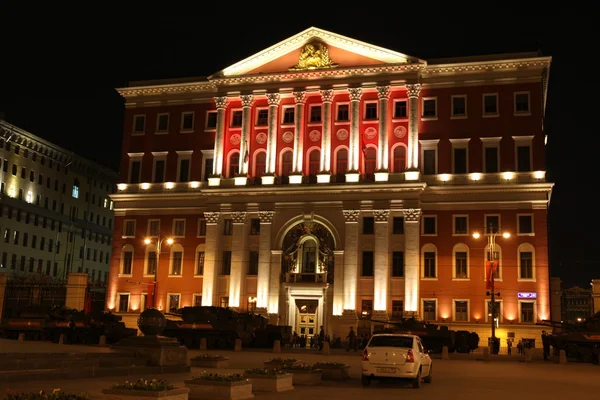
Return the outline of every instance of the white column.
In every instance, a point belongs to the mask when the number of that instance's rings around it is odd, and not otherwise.
[[[269,299],[268,304],[268,314],[274,315],[275,314],[279,314],[280,292],[281,282],[281,270],[282,254],[282,250],[271,250],[270,265]]]
[[[359,130],[360,114],[360,102],[362,94],[362,88],[349,88],[348,90],[350,95],[351,107],[351,118],[348,164],[349,171],[346,175],[346,182],[358,182],[359,178],[359,168],[360,134]]]
[[[217,261],[221,259],[220,253],[221,251],[221,229],[221,221],[219,212],[204,212],[207,226],[206,232],[205,255],[205,260],[203,277],[202,296],[202,306],[211,306],[217,304],[216,299],[216,278],[218,275],[218,269],[221,264]]]
[[[390,274],[389,267],[389,227],[388,218],[391,210],[373,210],[375,222],[375,243],[374,276],[374,311],[387,311],[387,299],[388,283]]]
[[[265,176],[262,177],[262,184],[274,184],[276,158],[277,137],[278,115],[278,110],[280,101],[280,97],[279,93],[269,93],[267,96],[269,107],[268,134],[266,154],[266,171]]]
[[[323,175],[317,180],[320,182],[326,183],[330,181],[331,160],[331,109],[334,96],[334,91],[330,89],[325,90],[321,90],[321,95],[324,109],[323,116],[323,127],[321,147],[321,152],[320,175]]]
[[[377,87],[379,102],[379,130],[378,153],[378,174],[375,176],[378,181],[388,181],[389,147],[388,124],[388,109],[390,90],[390,86],[379,86]]]
[[[215,138],[214,148],[213,175],[209,180],[209,184],[212,186],[218,186],[220,183],[220,178],[222,177],[223,161],[223,145],[225,125],[225,112],[228,100],[227,96],[214,97],[217,110],[217,118]]]
[[[332,253],[334,253],[334,272],[333,295],[333,315],[337,316],[342,315],[344,307],[344,250],[337,250]]]
[[[306,92],[302,91],[303,92],[292,92],[295,100],[295,116],[294,114],[295,127],[293,157],[293,174],[301,177],[303,173],[303,148],[304,126],[304,108]],[[301,183],[301,178],[299,179],[290,179],[290,183]]]
[[[343,210],[345,221],[345,226],[344,279],[344,283],[343,287],[344,293],[344,313],[347,310],[356,312],[356,302],[358,271],[358,224],[360,216],[360,210]]]
[[[274,213],[273,211],[259,211],[260,223],[259,250],[259,261],[257,283],[257,308],[264,309],[268,308],[269,295],[270,273],[271,241],[271,230]]]
[[[248,164],[245,159],[246,151],[249,151],[249,147],[248,142],[250,135],[252,109],[253,99],[253,95],[243,95],[240,96],[242,103],[242,135],[240,145],[240,175],[246,177],[248,173]],[[244,184],[246,183],[244,179]]]
[[[419,96],[421,88],[421,84],[407,84],[406,87],[409,100],[409,107],[408,112],[409,116],[408,133],[408,151],[407,158],[409,171],[418,171],[419,158],[418,155],[418,131],[419,109]]]
[[[419,252],[420,225],[421,209],[404,209],[404,224],[405,246],[405,298],[404,307],[406,312],[413,312],[418,313],[419,309],[419,293],[420,271]]]
[[[248,248],[247,247],[248,230],[247,217],[247,213],[238,211],[232,213],[233,230],[232,243],[231,247],[232,251],[229,292],[229,307],[242,307],[245,303],[239,301],[243,292],[245,280]]]

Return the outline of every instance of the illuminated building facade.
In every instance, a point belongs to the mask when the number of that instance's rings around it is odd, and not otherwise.
[[[0,120],[0,230],[2,234],[0,245],[0,273],[6,273],[9,278],[28,275],[34,273],[44,274],[57,279],[64,279],[68,272],[86,272],[92,281],[106,281],[111,257],[113,220],[114,216],[113,203],[109,196],[115,190],[118,177],[116,172],[74,154],[5,121]]]
[[[549,316],[549,292],[547,230],[547,207],[552,185],[545,180],[543,120],[550,58],[531,53],[449,59],[423,60],[315,28],[311,28],[205,78],[130,83],[129,87],[118,89],[126,104],[120,184],[115,195],[114,251],[111,266],[108,308],[132,317],[148,304],[148,291],[158,264],[157,306],[165,311],[191,305],[221,305],[265,313],[275,323],[292,326],[298,333],[313,334],[322,324],[328,333],[345,337],[350,326],[363,328],[367,317],[386,321],[409,315],[489,335],[489,298],[486,294],[487,231],[500,229],[512,232],[511,239],[497,238],[493,254],[501,263],[496,278],[499,337],[515,331],[526,337],[539,337],[536,322]],[[163,244],[157,261],[156,242],[167,237],[175,239],[172,245]]]

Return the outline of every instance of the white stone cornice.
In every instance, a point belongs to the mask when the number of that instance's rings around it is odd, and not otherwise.
[[[151,95],[177,94],[196,93],[210,93],[216,91],[216,85],[210,82],[202,83],[194,83],[160,84],[149,86],[143,86],[119,88],[116,89],[119,94],[124,97],[146,96]]]
[[[445,64],[431,65],[423,66],[422,72],[423,76],[433,75],[452,74],[479,72],[502,71],[507,71],[519,69],[525,69],[546,68],[550,66],[551,57],[538,57],[533,58],[510,60],[487,61],[461,62]]]

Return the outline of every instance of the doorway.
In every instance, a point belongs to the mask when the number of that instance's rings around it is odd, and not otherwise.
[[[305,336],[308,338],[318,334],[318,300],[306,299],[296,299],[296,322],[295,331],[300,336]]]

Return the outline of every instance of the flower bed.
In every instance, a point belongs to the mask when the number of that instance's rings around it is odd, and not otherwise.
[[[141,379],[140,380],[113,385],[110,389],[102,389],[103,399],[110,400],[138,400],[150,398],[160,398],[163,400],[188,400],[189,389],[185,388],[176,388],[167,381],[153,379],[149,380]]]
[[[294,386],[299,385],[313,385],[320,384],[322,380],[322,370],[305,363],[297,363],[299,364],[289,365],[284,367],[282,371],[293,374],[292,383]]]
[[[198,356],[191,359],[191,367],[210,368],[227,368],[228,366],[229,357],[221,356],[223,355],[217,355],[203,354]]]
[[[86,395],[81,395],[69,393],[64,393],[59,390],[61,389],[56,389],[51,393],[46,393],[43,391],[36,393],[20,393],[12,394],[8,393],[4,399],[7,400],[87,400],[90,398]]]
[[[264,369],[249,369],[245,371],[244,375],[250,379],[252,383],[252,387],[253,391],[280,392],[292,390],[294,389],[293,384],[293,375],[277,368],[268,368]]]
[[[274,369],[272,368],[281,369],[285,366],[289,365],[293,365],[299,363],[298,359],[292,358],[287,358],[278,357],[274,358],[264,362],[264,368],[269,369]]]
[[[249,399],[255,397],[252,393],[252,384],[245,376],[238,374],[220,374],[203,372],[205,373],[191,378],[184,381],[185,385],[190,391],[190,396],[195,399],[216,399],[239,400]]]
[[[348,372],[350,366],[343,363],[335,362],[318,362],[313,365],[313,368],[322,370],[322,379],[327,380],[341,380],[350,379],[350,376]]]

